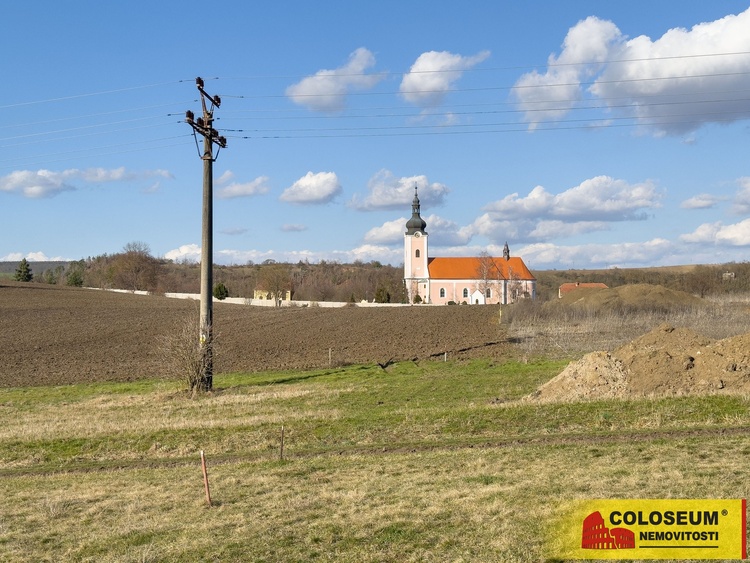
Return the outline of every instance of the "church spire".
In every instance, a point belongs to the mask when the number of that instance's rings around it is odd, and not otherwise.
[[[418,191],[416,183],[415,185],[415,191],[412,203],[412,216],[406,224],[408,235],[412,235],[418,232],[425,234],[426,222],[421,218],[420,211],[420,201],[418,197]]]

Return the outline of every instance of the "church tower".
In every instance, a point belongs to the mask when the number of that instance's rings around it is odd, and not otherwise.
[[[429,274],[427,266],[428,262],[428,234],[425,230],[426,223],[420,216],[420,203],[417,192],[417,188],[415,184],[415,191],[412,203],[412,216],[407,222],[404,243],[404,280],[408,301],[412,304],[417,294],[422,300],[429,301]]]

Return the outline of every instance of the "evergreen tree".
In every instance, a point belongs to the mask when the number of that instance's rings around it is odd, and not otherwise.
[[[219,282],[220,283],[215,284],[213,292],[214,297],[219,300],[223,300],[229,297],[229,292],[227,288],[223,283]]]
[[[71,263],[65,277],[65,282],[67,286],[82,287],[84,283],[84,273],[86,265],[84,260],[71,262]]]
[[[33,277],[33,273],[29,264],[24,257],[19,264],[15,272],[14,280],[24,282],[28,282],[32,281]]]

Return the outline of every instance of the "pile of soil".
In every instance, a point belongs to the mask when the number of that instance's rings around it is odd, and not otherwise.
[[[685,292],[669,289],[662,286],[649,284],[633,284],[610,288],[580,288],[567,293],[560,299],[548,302],[545,306],[551,308],[582,308],[603,313],[641,310],[648,311],[674,310],[704,307],[705,303],[701,298]]]
[[[717,394],[750,394],[750,333],[719,340],[712,340],[686,328],[675,328],[665,323],[645,335],[611,352],[594,352],[571,364],[557,376],[542,386],[525,400],[541,402],[568,401],[620,398]]]
[[[442,359],[446,353],[450,359],[507,357],[509,348],[496,306],[473,306],[365,308],[351,307],[336,309],[317,307],[279,309],[222,303],[214,304],[214,329],[216,337],[214,367],[215,374],[269,370],[326,368],[346,364],[386,364],[390,361]],[[124,381],[161,376],[164,372],[164,336],[178,332],[185,323],[199,315],[198,303],[194,301],[28,283],[1,281],[0,290],[0,387],[62,384],[99,381]]]

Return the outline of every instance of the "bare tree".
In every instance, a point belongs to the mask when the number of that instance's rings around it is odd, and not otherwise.
[[[258,281],[260,288],[273,298],[277,305],[283,300],[287,293],[291,291],[291,274],[288,266],[283,264],[271,264],[262,267],[259,273]]]
[[[479,261],[476,272],[477,284],[477,288],[486,298],[489,289],[499,290],[500,283],[502,275],[494,259],[485,250],[479,254]]]
[[[206,342],[199,343],[197,336],[200,334],[200,319],[197,311],[185,317],[184,321],[172,332],[166,335],[162,341],[163,356],[165,363],[163,368],[166,376],[174,379],[183,380],[186,384],[189,391],[194,395],[198,392],[211,390],[211,386],[205,376],[207,366],[211,358],[203,352]],[[212,349],[215,338],[214,332],[209,329],[208,333],[212,341],[208,349]]]
[[[520,299],[523,295],[524,289],[524,285],[517,274],[513,271],[512,266],[509,270],[508,283],[509,303],[514,303]]]
[[[115,285],[130,290],[153,290],[156,285],[158,274],[158,261],[150,253],[150,249],[146,243],[135,241],[125,245],[123,252],[113,257],[113,276]]]

